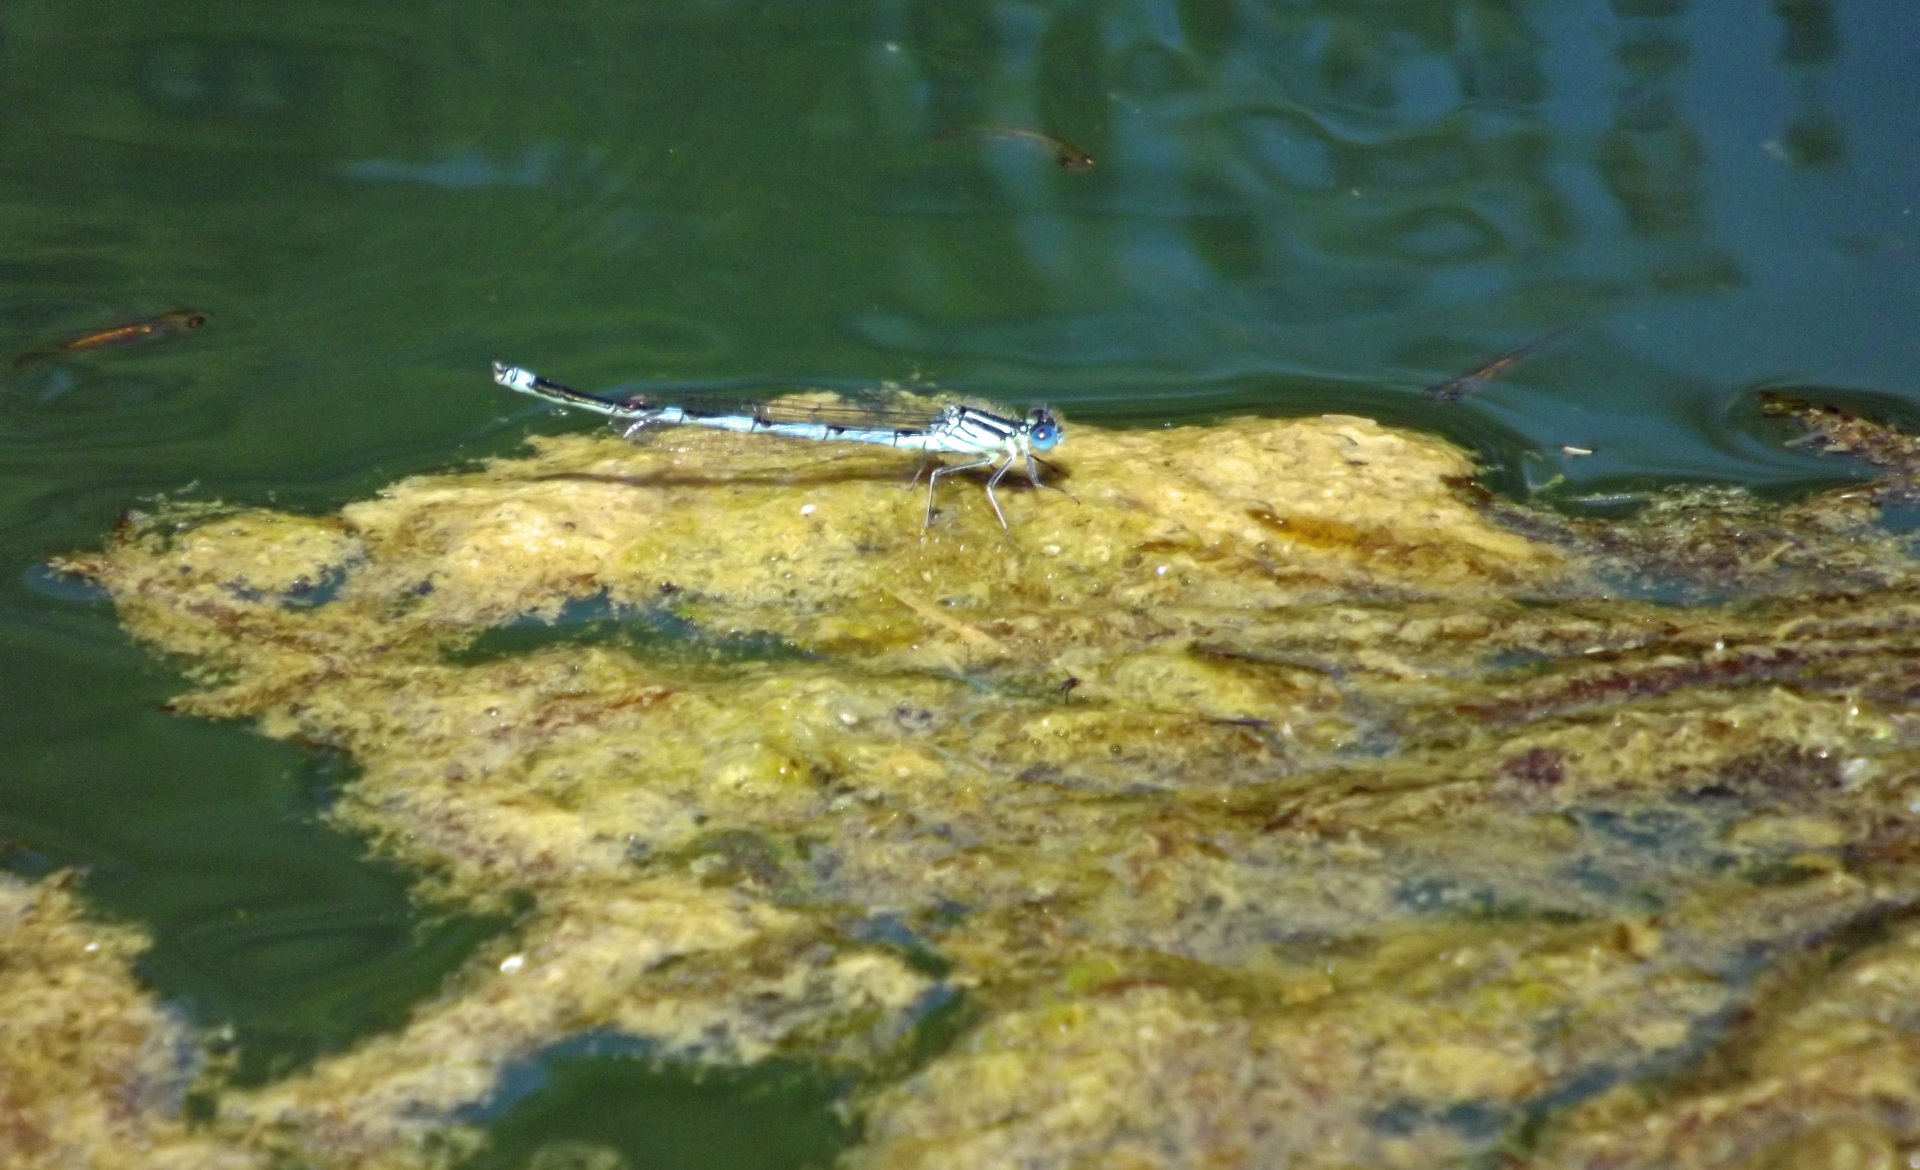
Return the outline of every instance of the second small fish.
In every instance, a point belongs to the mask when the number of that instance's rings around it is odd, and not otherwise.
[[[47,347],[26,352],[15,358],[11,366],[16,370],[40,361],[98,349],[125,346],[177,335],[197,330],[208,322],[211,315],[201,310],[179,309],[150,318],[80,333]]]
[[[966,136],[986,137],[1032,144],[1051,152],[1058,166],[1070,170],[1092,169],[1096,162],[1090,154],[1066,140],[1039,131],[1003,126],[975,126],[938,134],[931,140],[937,144]]]
[[[1430,400],[1453,402],[1476,390],[1570,330],[1572,325],[1561,325],[1513,349],[1505,352],[1471,371],[1424,388],[1423,396]]]

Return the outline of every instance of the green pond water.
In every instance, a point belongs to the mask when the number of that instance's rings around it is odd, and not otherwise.
[[[27,877],[74,865],[92,901],[154,936],[141,976],[200,1025],[231,1029],[241,1077],[262,1081],[395,1024],[501,922],[421,911],[402,872],[321,821],[350,764],[161,709],[180,679],[125,639],[106,600],[43,568],[50,555],[96,546],[123,510],[158,492],[329,511],[398,477],[515,451],[526,434],[583,427],[492,387],[486,363],[505,358],[586,388],[676,384],[718,390],[913,382],[1111,425],[1343,411],[1441,433],[1479,453],[1495,489],[1595,511],[1652,486],[1696,479],[1791,491],[1837,475],[1763,426],[1751,401],[1761,386],[1872,392],[1919,404],[1920,168],[1913,151],[1920,7],[1784,0],[1762,7],[1642,0],[1590,3],[884,3],[145,5],[17,0],[0,8],[0,363],[65,336],[192,306],[213,318],[193,335],[34,362],[0,378],[1,862]],[[683,1165],[808,1164],[842,1140],[829,1086],[783,1072],[698,1083],[637,1079],[631,1054],[586,1046],[524,1073],[492,1112],[502,1166],[551,1136],[684,1153]],[[1554,327],[1571,333],[1460,406],[1426,403],[1419,390]],[[1097,165],[1065,170],[1031,141],[951,132],[979,126],[1044,130],[1084,148]],[[674,1136],[732,1103],[751,1119],[734,1145]],[[607,1099],[642,1103],[616,1133],[592,1120]]]

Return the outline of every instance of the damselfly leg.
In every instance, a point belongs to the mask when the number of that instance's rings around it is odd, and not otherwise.
[[[971,462],[934,468],[929,475],[929,490],[925,524],[930,527],[934,508],[934,493],[940,478],[958,472],[970,470],[995,464],[998,460],[991,455]],[[988,496],[1004,530],[1007,526],[1004,517],[994,499],[989,485]]]
[[[1039,476],[1036,463],[1043,464],[1054,470],[1052,465],[1029,452],[1008,451],[1004,458],[990,456],[972,462],[935,468],[931,473],[925,525],[930,526],[934,508],[934,488],[940,478],[951,474],[989,466],[994,468],[985,485],[986,495],[1005,533],[1010,534],[1010,527],[998,502],[994,489],[1014,467],[1016,455],[1024,456],[1026,473],[1034,487],[1058,491],[1077,502],[1077,498],[1064,489],[1045,482]]]
[[[1029,452],[1026,455],[1026,468],[1031,482],[1037,487],[1057,491],[1079,504],[1077,497],[1065,489],[1042,481],[1037,472],[1036,463],[1052,472],[1058,472],[1059,468],[1044,459]]]

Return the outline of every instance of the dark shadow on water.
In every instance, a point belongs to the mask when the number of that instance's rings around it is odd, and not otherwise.
[[[455,665],[476,665],[558,648],[615,647],[627,649],[652,661],[670,660],[712,665],[804,660],[813,656],[789,642],[769,633],[715,633],[705,630],[664,606],[640,607],[618,605],[602,594],[568,601],[552,622],[530,616],[487,631],[469,644],[444,656]]]

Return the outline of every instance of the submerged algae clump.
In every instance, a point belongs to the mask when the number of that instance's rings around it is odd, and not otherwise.
[[[217,1131],[324,1165],[444,1161],[507,1065],[595,1028],[644,1037],[661,1057],[730,1064],[789,1057],[849,1072],[866,1135],[854,1165],[1380,1165],[1573,1155],[1713,1093],[1742,1095],[1751,1116],[1869,1117],[1887,1143],[1909,1141],[1920,1094],[1886,1045],[1819,1068],[1880,1071],[1871,1106],[1838,1082],[1790,1089],[1723,1060],[1732,1033],[1848,996],[1831,969],[1797,967],[1797,999],[1769,984],[1795,957],[1872,923],[1904,924],[1920,888],[1908,806],[1920,797],[1913,717],[1920,590],[1903,547],[1842,506],[1769,510],[1764,526],[1666,511],[1605,529],[1472,499],[1465,456],[1436,440],[1333,417],[1119,434],[1078,427],[1061,495],[1003,490],[1011,537],[977,496],[949,482],[929,531],[892,461],[695,433],[635,445],[568,437],[473,472],[410,479],[325,521],[260,512],[132,528],[72,567],[106,586],[135,636],[176,655],[197,683],[176,707],[346,751],[361,768],[333,815],[422,873],[426,894],[467,905],[531,904],[516,931],[395,1032],[273,1085],[222,1097]],[[1617,597],[1621,572],[1676,573],[1709,546],[1716,583],[1743,577],[1751,599],[1694,610]],[[481,654],[493,630],[580,611],[647,636],[529,640]],[[930,1056],[916,1034],[931,1011],[963,999],[972,1026]],[[1908,970],[1895,943],[1867,942],[1854,960]],[[1671,1156],[1719,1165],[1675,1123]],[[289,595],[300,580],[331,582],[322,600]]]

